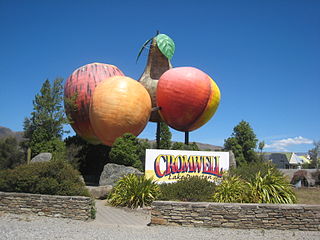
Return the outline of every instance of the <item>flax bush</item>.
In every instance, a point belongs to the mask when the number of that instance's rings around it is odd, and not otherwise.
[[[216,190],[211,199],[211,200],[215,202],[232,203],[243,203],[248,201],[248,186],[246,181],[237,176],[233,176],[225,175],[221,184],[216,187]]]
[[[142,207],[150,205],[160,194],[160,190],[158,185],[154,183],[152,179],[147,179],[143,176],[138,176],[133,174],[129,174],[118,181],[112,191],[108,197],[109,203],[114,206],[124,206],[132,208]]]
[[[235,175],[231,176],[225,176],[225,178],[219,186],[217,186],[216,190],[211,199],[216,202],[239,203],[270,203],[291,204],[296,202],[296,197],[290,184],[283,175],[276,174],[270,169],[263,175],[259,170],[250,181],[244,180],[240,177]]]
[[[257,203],[272,203],[291,204],[296,203],[296,197],[290,184],[285,178],[284,176],[274,175],[270,169],[264,176],[259,171],[255,177],[252,181],[247,183],[249,188],[249,196],[250,202]]]

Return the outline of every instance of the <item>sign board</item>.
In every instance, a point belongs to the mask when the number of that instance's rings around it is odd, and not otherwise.
[[[180,179],[193,176],[201,176],[206,178],[210,181],[218,181],[222,177],[222,173],[229,169],[229,152],[194,151],[174,150],[152,149],[146,149],[145,174],[146,178],[153,178],[158,183],[165,183],[174,182]]]

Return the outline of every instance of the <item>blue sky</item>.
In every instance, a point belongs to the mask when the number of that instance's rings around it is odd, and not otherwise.
[[[211,76],[219,86],[222,96],[220,106],[213,118],[201,128],[190,133],[190,140],[217,145],[223,145],[225,139],[231,135],[234,126],[242,120],[248,121],[259,139],[267,142],[265,151],[292,151],[299,152],[311,149],[313,140],[320,140],[320,95],[320,0],[244,0],[152,1],[142,1],[54,0],[38,1],[0,0],[0,126],[8,127],[16,131],[21,131],[24,118],[29,117],[32,110],[32,101],[47,77],[52,81],[57,77],[67,78],[77,67],[94,62],[101,62],[116,65],[128,76],[138,79],[144,70],[147,52],[145,52],[136,64],[135,59],[143,42],[156,34],[156,30],[168,35],[175,41],[176,51],[172,59],[173,66],[191,66],[199,68]],[[155,133],[155,123],[150,123],[139,137],[154,139]],[[183,141],[184,137],[183,133],[172,130],[173,140]]]

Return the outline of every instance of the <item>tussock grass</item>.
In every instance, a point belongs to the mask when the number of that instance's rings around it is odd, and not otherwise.
[[[307,188],[293,189],[297,197],[297,203],[302,204],[313,204],[320,205],[320,187],[311,187]]]

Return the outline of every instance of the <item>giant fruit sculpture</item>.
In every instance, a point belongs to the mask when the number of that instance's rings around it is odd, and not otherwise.
[[[96,144],[101,143],[111,146],[116,139],[126,133],[131,133],[137,136],[144,128],[149,120],[158,123],[158,131],[160,126],[159,122],[163,121],[176,130],[187,132],[197,129],[206,123],[214,114],[219,104],[220,98],[220,91],[215,82],[205,73],[198,69],[191,67],[182,67],[172,68],[170,61],[175,50],[175,45],[172,39],[164,34],[158,34],[145,43],[138,56],[149,42],[151,43],[146,67],[138,82],[125,76],[118,68],[112,65],[97,63],[88,64],[74,71],[67,80],[65,86],[65,108],[74,130],[82,137],[90,143]]]
[[[214,114],[220,102],[220,92],[218,87],[214,81],[205,73],[193,67],[176,67],[178,68],[173,68],[167,71],[160,77],[157,88],[157,104],[160,108],[160,113],[164,121],[171,127],[179,131],[189,132],[198,128],[205,124]]]
[[[68,117],[71,122],[71,125],[75,132],[90,143],[97,144],[101,142],[97,137],[92,128],[89,118],[89,109],[91,101],[92,96],[95,88],[99,83],[108,78],[114,76],[121,76],[125,75],[115,66],[101,63],[92,63],[83,66],[77,69],[70,75],[65,84],[64,90],[65,104],[65,109]]]
[[[138,81],[145,87],[150,95],[152,102],[152,107],[156,107],[156,90],[159,78],[166,71],[172,68],[170,60],[173,55],[175,48],[174,42],[167,35],[163,34],[159,34],[148,41],[151,41],[150,48],[148,56],[147,64],[145,68],[144,72]],[[159,115],[158,111],[153,111],[150,117],[150,121],[155,122],[160,122],[161,118]],[[145,45],[149,42],[147,41]]]
[[[115,76],[99,84],[95,90],[90,109],[90,118],[94,131],[100,140],[105,144],[111,146],[115,140],[117,138],[121,136],[125,133],[131,133],[137,136],[144,128],[149,120],[151,109],[151,99],[146,89],[138,82],[128,77],[120,76]]]

